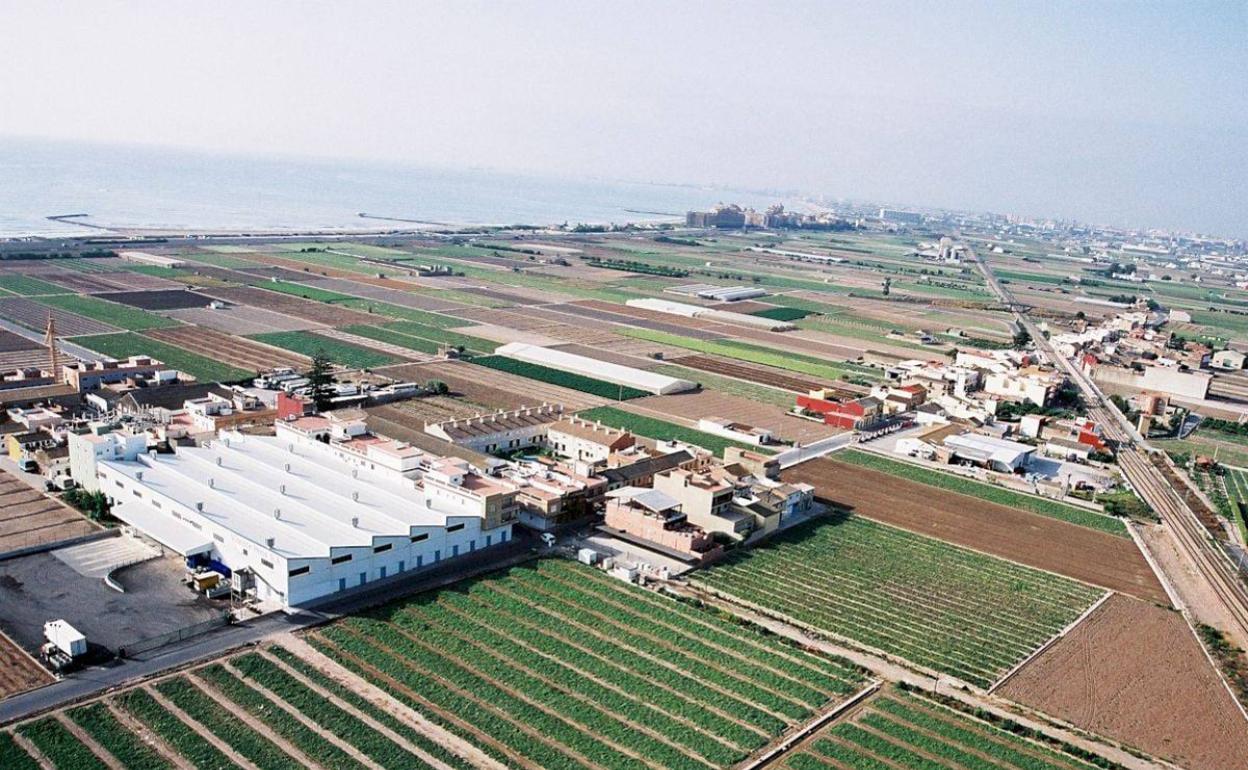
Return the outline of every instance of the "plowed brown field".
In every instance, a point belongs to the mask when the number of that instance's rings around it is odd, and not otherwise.
[[[360,324],[373,324],[376,320],[376,316],[333,305],[251,287],[239,287],[235,288],[216,288],[205,290],[204,294],[230,302],[248,305],[333,326],[340,326]]]
[[[1059,520],[951,492],[886,473],[822,458],[798,465],[782,474],[785,481],[801,481],[814,485],[817,497],[862,516],[1024,564],[1167,605],[1168,597],[1133,541]]]
[[[1174,762],[1192,770],[1235,770],[1243,767],[1248,753],[1248,724],[1213,669],[1180,614],[1123,596],[1112,596],[1078,626],[1004,683],[996,693],[1089,730]]]
[[[308,357],[203,327],[180,327],[170,329],[152,330],[148,335],[158,340],[176,345],[190,351],[245,369],[259,371],[279,367],[305,368],[311,361]]]
[[[26,654],[11,640],[0,632],[0,699],[53,682],[53,677]]]

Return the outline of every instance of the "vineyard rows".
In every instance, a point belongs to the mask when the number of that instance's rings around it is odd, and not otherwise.
[[[765,612],[863,644],[985,688],[1072,621],[1098,598],[1099,591],[1080,583],[853,516],[831,521],[821,520],[787,531],[770,542],[693,576],[693,584],[747,603]]]
[[[737,763],[813,713],[859,689],[864,675],[850,664],[816,656],[685,605],[644,592],[567,561],[551,560],[477,580],[456,590],[416,598],[339,622],[314,634],[308,641],[327,655],[506,765],[533,763],[544,768],[725,767]]]
[[[785,759],[781,766],[793,770],[895,770],[899,768],[914,768],[919,770],[1089,770],[1096,766],[1062,750],[1061,744],[1046,745],[1028,736],[1006,730],[918,695],[910,695],[899,689],[889,689],[848,720],[823,730]]]

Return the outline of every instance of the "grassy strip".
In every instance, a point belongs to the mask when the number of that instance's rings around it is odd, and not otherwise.
[[[120,722],[103,703],[97,702],[90,705],[68,711],[67,716],[84,730],[100,745],[120,761],[129,770],[156,770],[173,766]]]
[[[829,364],[824,360],[811,356],[777,351],[771,348],[729,340],[702,340],[643,328],[621,327],[618,331],[626,335],[654,342],[754,363],[771,366],[801,373],[827,380],[858,378],[877,380],[882,376],[878,370],[850,363]]]
[[[25,724],[18,728],[17,732],[29,740],[58,768],[72,768],[72,770],[108,770],[107,766],[54,717],[46,717],[37,721]]]
[[[131,332],[123,332],[115,334],[98,335],[70,338],[73,342],[103,355],[121,359],[136,355],[150,356],[169,367],[186,373],[203,382],[232,382],[254,377],[255,371],[241,369],[188,351],[180,347]]]
[[[0,290],[17,295],[27,296],[65,294],[72,293],[69,289],[32,277],[18,274],[5,274],[0,276]]]
[[[393,356],[339,340],[304,331],[290,331],[288,332],[271,332],[251,336],[252,339],[312,357],[320,353],[327,355],[334,363],[350,368],[370,368],[394,363],[399,360]]]
[[[649,396],[648,392],[549,367],[500,356],[491,355],[467,359],[475,364],[524,377],[606,398],[624,400]]]
[[[208,730],[262,770],[287,770],[292,766],[293,758],[259,732],[220,707],[216,702],[193,685],[184,677],[166,680],[155,686],[158,691]]]
[[[117,697],[116,703],[155,733],[180,755],[198,767],[219,770],[238,767],[219,750],[167,710],[148,693],[140,689],[133,689]]]
[[[429,354],[438,354],[438,344],[432,341],[389,330],[381,327],[365,325],[354,325],[341,328],[341,331],[386,343]]]
[[[68,294],[64,295],[38,297],[35,301],[124,329],[135,331],[178,326],[177,322],[143,310],[89,296]]]
[[[22,748],[17,744],[10,732],[0,732],[0,766],[6,770],[39,770],[41,765]]]
[[[1119,519],[1055,501],[990,485],[977,481],[870,453],[851,449],[836,455],[837,460],[868,468],[1005,506],[1035,513],[1122,537],[1129,537],[1125,525]]]
[[[636,434],[657,440],[678,441],[702,447],[723,458],[725,448],[733,446],[766,454],[771,450],[685,427],[667,421],[636,414],[607,406],[582,411],[578,415],[585,419],[599,421],[606,425],[627,430]]]

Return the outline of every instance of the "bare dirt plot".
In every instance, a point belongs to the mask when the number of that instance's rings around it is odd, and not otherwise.
[[[176,289],[185,285],[176,277],[167,277],[139,272],[127,271],[107,273],[107,279],[117,284],[123,289],[144,290]]]
[[[543,346],[555,346],[561,344],[563,340],[533,331],[527,331],[519,330],[509,326],[502,326],[491,324],[477,324],[459,327],[455,327],[449,330],[455,332],[491,341],[500,345],[512,343],[522,343]]]
[[[1003,696],[1076,725],[1195,770],[1233,770],[1242,767],[1248,752],[1248,725],[1179,613],[1115,594],[1072,631],[1015,674],[997,692]]]
[[[0,353],[29,350],[42,347],[40,343],[17,334],[4,330],[0,330]]]
[[[70,272],[57,272],[44,277],[48,280],[74,292],[87,293],[105,291],[115,291],[124,287],[99,275]]]
[[[631,400],[621,407],[626,410],[673,421],[695,427],[699,419],[716,417],[729,419],[770,430],[781,439],[805,444],[836,435],[845,431],[819,422],[806,420],[786,414],[784,409],[773,405],[710,390],[701,390],[680,394],[648,397]]]
[[[86,535],[98,531],[99,527],[71,508],[38,492],[7,472],[0,471],[0,553]]]
[[[209,329],[193,327],[176,327],[169,329],[151,330],[147,335],[156,339],[246,370],[259,371],[279,367],[305,368],[311,360],[302,355]]]
[[[607,362],[642,369],[650,369],[662,363],[652,358],[635,356],[614,351],[604,350],[594,346],[574,343],[553,346],[559,350]]]
[[[675,364],[775,387],[803,394],[826,387],[832,387],[831,383],[821,383],[759,365],[750,365],[706,355],[691,355],[675,358],[670,361]]]
[[[0,632],[0,700],[13,695],[53,682],[53,676],[41,666],[4,634]]]
[[[184,289],[163,289],[147,291],[119,292],[100,294],[99,298],[139,308],[145,310],[173,310],[204,307],[210,300],[202,295],[191,292]]]
[[[672,315],[594,300],[585,300],[580,302],[564,304],[553,308],[570,316],[579,316],[595,320],[642,328],[699,339],[714,339],[732,335],[734,328],[718,324],[703,322]]]
[[[34,330],[40,331],[45,330],[49,312],[55,321],[58,336],[68,337],[95,334],[118,332],[118,328],[71,312],[51,307],[23,298],[0,298],[0,316]]]
[[[244,336],[276,331],[294,331],[318,328],[323,325],[311,321],[246,305],[230,305],[220,309],[197,308],[163,312],[163,315],[188,323],[216,330],[228,334]]]
[[[479,324],[487,324],[503,326],[523,331],[539,330],[543,327],[549,325],[550,321],[530,314],[526,312],[515,312],[504,309],[480,308],[463,308],[447,313],[449,315]]]
[[[1003,506],[905,479],[899,476],[823,458],[801,464],[783,473],[784,480],[812,483],[818,497],[862,516],[1024,564],[1167,605],[1168,597],[1133,541],[1049,517]]]
[[[485,407],[453,396],[434,396],[406,400],[392,404],[387,414],[402,415],[420,423],[435,422],[472,417],[490,411]]]
[[[339,326],[375,323],[376,316],[328,304],[251,287],[205,289],[204,294],[230,302],[237,303],[272,311],[331,326]]]

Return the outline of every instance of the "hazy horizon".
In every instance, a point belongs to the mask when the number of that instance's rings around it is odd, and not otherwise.
[[[7,74],[0,81],[0,137],[180,148],[214,153],[387,162],[574,178],[752,189],[796,190],[836,198],[1204,232],[1228,237],[1248,237],[1243,179],[1248,177],[1247,5],[1240,3],[941,4],[937,7],[882,3],[865,7],[835,3],[592,6],[588,4],[225,4],[71,2],[0,9]]]

